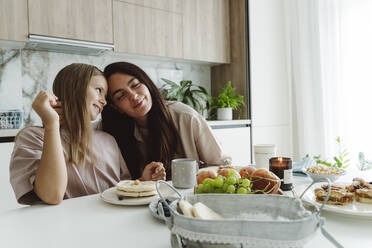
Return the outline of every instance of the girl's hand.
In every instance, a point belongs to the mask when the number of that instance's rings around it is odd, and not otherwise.
[[[58,105],[57,101],[57,97],[53,94],[43,90],[39,92],[39,93],[34,100],[32,104],[32,107],[35,111],[40,117],[45,127],[47,127],[57,125],[59,126],[59,116],[55,110],[54,111],[53,106],[57,106]]]
[[[62,107],[62,102],[57,100],[56,103],[57,104],[52,104],[53,109],[56,111],[59,117],[59,123],[61,127],[64,123],[64,117]]]
[[[154,181],[161,180],[165,180],[166,176],[165,167],[164,169],[163,163],[159,162],[152,162],[147,165],[146,166],[144,169],[141,177],[140,180],[145,181],[150,181],[150,180]]]

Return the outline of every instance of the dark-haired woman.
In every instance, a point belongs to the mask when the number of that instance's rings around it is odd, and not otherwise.
[[[171,179],[170,164],[172,159],[184,157],[191,158],[209,164],[227,164],[231,162],[231,157],[225,155],[204,118],[194,110],[186,105],[179,102],[170,102],[164,101],[157,87],[143,70],[134,64],[123,62],[118,62],[109,65],[105,68],[104,73],[109,85],[108,98],[109,104],[105,108],[102,114],[102,129],[115,137],[117,141],[132,177],[140,176],[145,168],[155,176],[154,170],[158,168],[156,164],[163,164],[166,170],[167,179]]]

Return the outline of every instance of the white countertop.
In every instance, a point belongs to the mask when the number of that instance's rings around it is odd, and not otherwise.
[[[207,121],[208,124],[213,127],[214,126],[224,126],[241,125],[249,125],[251,124],[251,120],[245,119],[247,120],[232,120],[220,121],[214,120],[216,121]]]
[[[211,127],[228,126],[228,127],[233,126],[240,126],[245,125],[243,126],[248,126],[251,124],[251,120],[231,120],[229,121],[207,121],[207,122]],[[0,129],[0,137],[15,137],[16,135],[21,129]]]
[[[154,218],[151,214],[147,206],[121,206],[111,205],[102,201],[98,194],[66,200],[57,206],[51,206],[41,205],[17,209],[0,214],[0,247],[13,248],[33,247],[44,248],[54,247],[59,248],[84,247],[94,248],[111,247],[145,247],[158,248],[170,247],[170,232],[164,223]],[[325,228],[345,247],[372,247],[372,219],[358,218],[324,212],[322,216],[326,218]],[[305,247],[333,247],[331,243],[318,233]],[[309,179],[295,177],[295,185],[310,183]]]
[[[12,137],[16,136],[16,134],[22,129],[0,129],[0,137]]]

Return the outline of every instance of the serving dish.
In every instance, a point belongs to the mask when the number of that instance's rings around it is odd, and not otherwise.
[[[102,192],[100,196],[102,200],[108,203],[116,205],[146,205],[159,198],[158,195],[147,197],[140,197],[136,198],[132,197],[125,197],[121,200],[120,201],[116,193],[116,187],[112,187]]]
[[[152,216],[162,221],[165,221],[165,217],[160,213],[159,208],[161,207],[160,204],[160,198],[153,201],[149,204],[149,210]],[[170,201],[168,203],[170,204],[178,198],[174,197],[168,197],[166,198]]]
[[[354,200],[354,202],[343,206],[337,205],[324,205],[323,210],[340,214],[352,216],[371,217],[372,217],[372,204],[366,204],[360,203]],[[312,203],[320,207],[321,203],[316,202],[316,198],[314,193],[314,189],[319,187],[325,183],[315,183],[304,195],[303,199]],[[345,186],[350,185],[350,183],[342,182],[338,182],[337,185]],[[305,188],[304,186],[300,186],[298,192],[302,192]]]
[[[131,206],[140,205],[147,205],[154,201],[159,199],[159,195],[155,195],[146,197],[122,197],[119,201],[119,197],[116,193],[116,188],[115,186],[108,189],[101,193],[100,198],[104,201],[111,204],[118,205],[133,205]],[[176,193],[170,189],[168,188],[170,187],[163,186],[161,189],[165,197],[171,197]]]
[[[320,228],[325,237],[338,247],[343,247],[324,229],[323,225],[325,220],[319,215],[322,208],[302,199],[271,194],[246,194],[242,195],[234,194],[202,194],[182,196],[174,187],[163,181],[158,181],[156,185],[159,196],[164,199],[159,189],[159,184],[166,184],[171,188],[179,195],[179,199],[173,202],[176,203],[183,198],[191,204],[201,202],[223,217],[223,219],[202,219],[186,216],[181,213],[178,208],[178,204],[167,205],[170,210],[170,217],[165,219],[167,225],[171,232],[171,246],[175,248],[189,247],[216,247],[214,248],[238,247],[303,247],[305,243],[315,235],[316,231]],[[249,214],[248,218],[241,218],[241,214]]]
[[[328,179],[332,182],[333,182],[337,181],[340,177],[345,175],[346,173],[347,172],[343,169],[339,168],[336,168],[342,172],[338,174],[320,174],[309,172],[307,169],[312,167],[304,167],[302,170],[302,172],[309,176],[313,181],[318,181],[322,179]]]

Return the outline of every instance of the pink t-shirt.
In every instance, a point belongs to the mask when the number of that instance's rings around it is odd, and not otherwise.
[[[115,139],[110,135],[104,132],[98,130],[94,130],[92,136],[92,152],[96,158],[94,165],[89,159],[84,166],[72,164],[70,161],[66,163],[68,178],[68,182],[64,198],[65,199],[103,192],[105,190],[115,185],[121,180],[126,179],[130,179],[130,175]],[[41,158],[44,140],[44,129],[39,127],[29,127],[22,130],[16,139],[10,163],[10,182],[13,188],[17,201],[22,204],[30,204],[37,203],[41,201],[33,191],[33,185],[38,164]],[[27,201],[24,197],[27,193]],[[62,135],[65,133],[61,130]],[[64,153],[66,159],[66,151]]]

